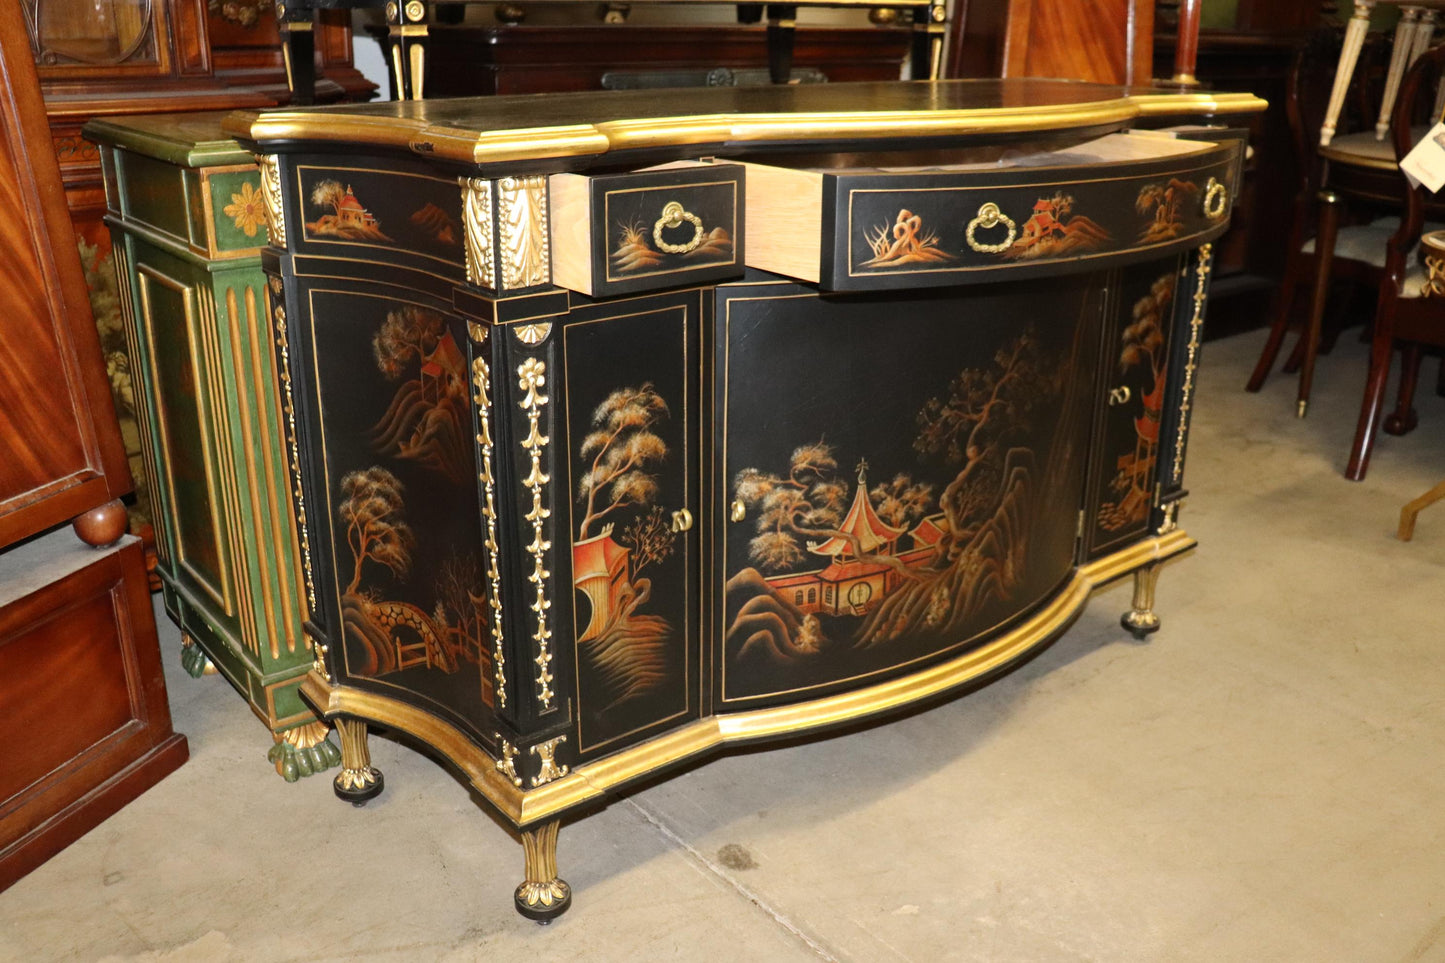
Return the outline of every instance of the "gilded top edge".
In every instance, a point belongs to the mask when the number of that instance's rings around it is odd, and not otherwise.
[[[363,144],[411,151],[417,155],[476,165],[596,156],[617,151],[704,144],[818,141],[843,138],[862,139],[1044,131],[1127,123],[1138,118],[1198,114],[1215,116],[1263,111],[1267,102],[1246,93],[1145,93],[1090,103],[1047,106],[905,111],[857,111],[755,114],[732,113],[605,121],[599,123],[542,128],[481,131],[430,124],[423,120],[330,112],[323,114],[296,111],[244,112],[232,114],[223,124],[227,133],[264,144],[269,141],[301,141]]]

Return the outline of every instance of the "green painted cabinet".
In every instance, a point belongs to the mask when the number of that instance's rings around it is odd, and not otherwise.
[[[84,134],[101,145],[107,207],[129,353],[134,360],[134,385],[146,471],[154,494],[158,567],[166,611],[184,632],[183,664],[194,677],[217,670],[235,686],[274,735],[268,758],[288,781],[337,765],[341,758],[325,724],[299,698],[298,686],[312,662],[311,644],[302,630],[298,549],[288,477],[281,453],[281,411],[265,309],[264,277],[258,256],[268,237],[259,173],[254,160],[220,132],[222,112],[125,118],[90,123]]]

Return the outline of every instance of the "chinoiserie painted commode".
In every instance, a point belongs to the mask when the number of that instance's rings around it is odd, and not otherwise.
[[[1140,635],[1157,629],[1152,596],[1160,564],[1195,545],[1176,523],[1213,240],[1226,228],[1243,146],[1225,116],[1263,109],[1252,96],[1157,93],[1048,81],[980,81],[510,97],[230,115],[224,126],[259,156],[273,244],[263,254],[302,567],[304,623],[319,656],[301,691],[342,736],[338,794],[359,803],[382,788],[365,748],[368,722],[407,734],[449,760],[523,837],[526,874],[514,897],[523,915],[547,920],[572,898],[555,865],[558,823],[644,777],[728,745],[827,729],[914,703],[998,672],[1063,631],[1096,586],[1133,573],[1136,595],[1123,624]]]
[[[133,383],[147,473],[153,484],[158,565],[165,608],[183,632],[183,664],[193,677],[219,669],[274,734],[267,756],[288,782],[334,766],[342,760],[325,724],[302,700],[297,690],[312,660],[311,646],[301,627],[300,568],[288,474],[282,450],[282,427],[260,255],[268,234],[257,162],[220,130],[223,112],[132,117],[90,122],[84,134],[100,144],[124,327],[138,374]]]

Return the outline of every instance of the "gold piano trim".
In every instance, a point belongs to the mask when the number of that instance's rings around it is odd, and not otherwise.
[[[347,716],[398,729],[435,748],[463,772],[473,787],[519,829],[550,819],[646,775],[724,745],[837,726],[928,699],[999,670],[1052,639],[1071,624],[1094,590],[1149,564],[1156,564],[1192,549],[1198,543],[1178,528],[1081,566],[1052,600],[1009,632],[976,649],[908,675],[847,692],[785,706],[724,714],[702,719],[628,749],[578,767],[536,789],[522,792],[497,766],[496,761],[454,726],[420,709],[375,693],[331,684],[313,670],[302,683],[301,691],[324,717]]]

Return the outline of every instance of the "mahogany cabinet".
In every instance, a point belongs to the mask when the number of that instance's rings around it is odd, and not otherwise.
[[[84,124],[91,119],[273,105],[289,99],[271,0],[112,0],[99,4],[76,0],[21,0],[22,26],[39,73],[49,128],[48,141],[60,166],[63,188],[84,270],[125,446],[137,486],[132,501],[132,529],[144,536],[153,555],[150,500],[132,384],[137,372],[125,340],[111,242],[104,223],[105,195],[99,150],[80,133]],[[376,89],[352,68],[350,21],[324,17],[317,28],[317,48],[326,99],[368,99]]]
[[[1264,108],[1250,95],[1143,93],[1087,84],[1003,80],[809,86],[488,98],[231,116],[225,126],[260,156],[273,245],[263,253],[302,566],[304,626],[318,656],[301,692],[338,725],[343,759],[337,795],[361,803],[383,788],[365,747],[368,723],[405,734],[450,762],[522,837],[527,875],[514,897],[521,913],[545,921],[571,901],[554,855],[559,824],[643,778],[729,745],[828,730],[935,697],[1002,671],[1065,630],[1095,587],[1132,574],[1136,593],[1122,625],[1141,636],[1159,627],[1152,600],[1160,564],[1195,545],[1177,521],[1213,243],[1227,227],[1243,149],[1237,133],[1207,125]]]
[[[24,23],[17,5],[0,6],[0,268],[6,280],[0,303],[0,466],[0,760],[0,889],[10,884],[180,765],[187,756],[186,740],[172,731],[140,545],[125,535],[126,513],[119,500],[131,483],[81,269],[74,247]]]

